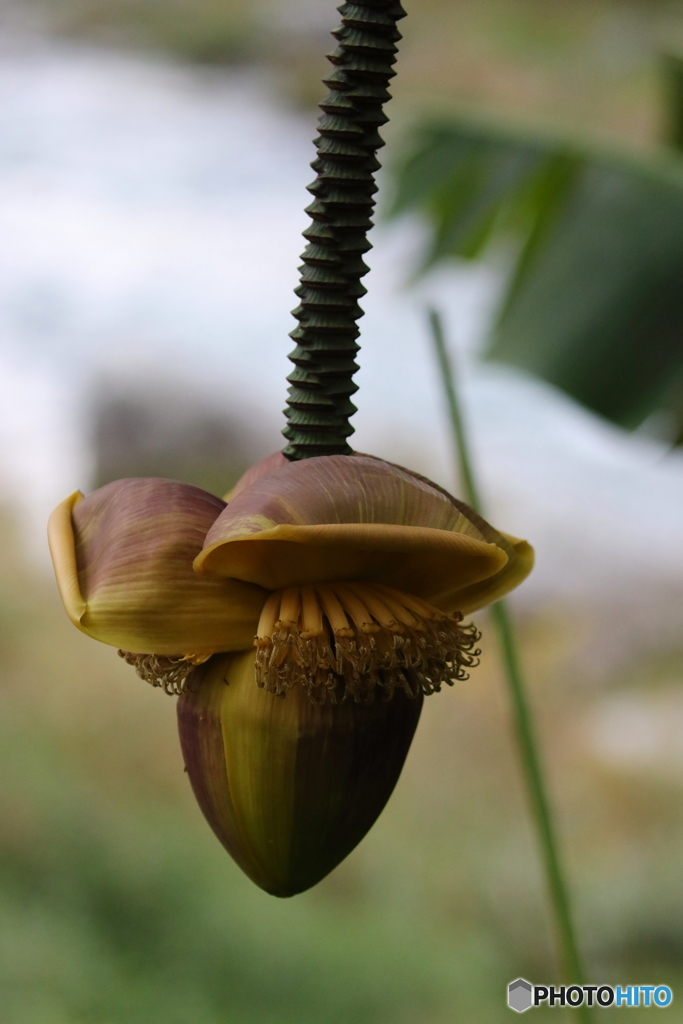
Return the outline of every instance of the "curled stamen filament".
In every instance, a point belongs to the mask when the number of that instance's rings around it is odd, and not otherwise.
[[[134,667],[139,677],[154,687],[162,688],[169,695],[179,695],[191,688],[189,680],[194,669],[207,661],[210,655],[198,655],[192,654],[173,656],[165,656],[149,654],[138,654],[119,650],[118,654],[127,663]]]

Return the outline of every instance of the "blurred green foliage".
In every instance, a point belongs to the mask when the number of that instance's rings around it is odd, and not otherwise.
[[[66,34],[89,37],[113,44],[132,44],[171,51],[188,60],[209,64],[227,64],[246,59],[252,55],[255,26],[253,6],[243,0],[52,0],[43,9],[51,26]]]
[[[672,422],[671,433],[676,440],[683,441],[683,160],[675,150],[645,158],[625,157],[540,134],[534,135],[486,124],[457,120],[426,125],[417,131],[410,156],[399,170],[399,184],[393,214],[419,210],[429,226],[429,244],[422,270],[453,257],[473,259],[503,247],[512,268],[487,354],[538,374],[596,412],[624,426],[635,427],[655,412],[666,413]],[[667,65],[672,112],[668,120],[670,138],[676,140],[682,116],[681,62],[669,57]]]
[[[531,115],[571,130],[588,129],[597,137],[642,142],[654,133],[653,100],[656,86],[650,55],[658,39],[683,41],[683,0],[494,0],[421,0],[407,5],[409,17],[403,22],[399,77],[392,83],[392,119],[403,108],[453,109],[463,107],[504,112],[516,121]],[[280,93],[307,105],[315,105],[325,92],[321,82],[326,66],[323,54],[333,45],[328,33],[336,23],[335,3],[313,0],[105,0],[10,0],[0,7],[0,20],[6,21],[12,10],[19,21],[27,16],[64,35],[101,42],[161,50],[191,61],[229,64],[237,60],[255,60],[269,72],[275,69]]]

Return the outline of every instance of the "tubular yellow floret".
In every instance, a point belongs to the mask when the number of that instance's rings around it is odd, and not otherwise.
[[[323,613],[314,588],[310,586],[302,587],[302,625],[303,629],[301,634],[303,639],[311,639],[321,635],[323,631]]]
[[[277,593],[273,593],[269,597],[264,605],[259,621],[257,629],[257,643],[260,639],[265,643],[267,638],[271,637],[275,630],[276,623],[280,616],[281,594]]]
[[[379,624],[373,621],[371,614],[361,599],[349,587],[340,585],[336,588],[337,594],[341,602],[344,609],[352,619],[357,629],[365,633],[371,633],[378,632],[380,628]]]
[[[412,697],[437,691],[444,685],[467,677],[467,669],[475,665],[480,651],[473,649],[480,636],[472,626],[461,626],[461,615],[444,613],[427,603],[388,587],[346,582],[293,588],[273,593],[266,602],[254,643],[257,648],[255,666],[257,684],[273,694],[283,695],[299,684],[315,703],[340,702],[350,699],[369,704],[379,693],[386,701],[398,688]]]
[[[339,600],[332,587],[327,585],[316,588],[316,592],[321,603],[324,614],[335,636],[341,638],[349,638],[353,636],[354,632],[351,626]]]
[[[282,594],[278,627],[285,631],[296,628],[299,619],[299,615],[301,604],[301,593],[299,588],[287,588]]]
[[[353,584],[354,592],[357,594],[362,592],[364,600],[372,615],[380,626],[393,632],[401,632],[401,627],[399,622],[396,617],[378,595],[369,587],[363,587],[357,584]]]

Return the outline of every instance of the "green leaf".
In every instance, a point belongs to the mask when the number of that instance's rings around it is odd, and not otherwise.
[[[541,376],[593,410],[624,426],[635,427],[655,410],[683,411],[683,161],[676,157],[638,161],[551,138],[534,137],[488,125],[457,121],[425,126],[417,133],[412,153],[399,170],[394,216],[413,209],[424,216],[431,231],[421,270],[453,257],[478,258],[505,242],[511,263],[509,280],[487,353]]]
[[[489,355],[520,365],[561,388],[593,410],[624,426],[635,426],[656,409],[667,404],[668,394],[678,373],[683,372],[683,187],[594,162],[584,168],[553,228],[531,258],[520,281],[519,268],[500,315]]]

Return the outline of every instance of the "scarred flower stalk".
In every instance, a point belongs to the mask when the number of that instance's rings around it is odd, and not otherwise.
[[[283,433],[290,442],[283,452],[291,460],[331,454],[352,454],[347,439],[353,431],[349,421],[356,409],[349,397],[358,389],[352,378],[358,367],[355,361],[359,331],[356,322],[363,314],[357,301],[367,292],[360,280],[369,270],[362,257],[372,247],[367,240],[376,189],[374,174],[380,166],[375,154],[384,144],[377,129],[388,120],[382,105],[391,98],[386,85],[392,77],[400,34],[395,23],[406,15],[397,0],[359,0],[341,5],[342,25],[333,33],[340,45],[328,58],[335,68],[325,82],[330,91],[320,105],[323,113],[319,121],[318,156],[312,165],[318,177],[308,188],[315,198],[307,210],[313,221],[304,234],[309,243],[302,255],[301,284],[296,290],[301,303],[292,313],[300,322],[290,336],[298,343],[289,357],[296,367],[288,378],[290,385],[286,413],[288,424]]]

